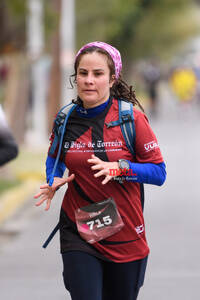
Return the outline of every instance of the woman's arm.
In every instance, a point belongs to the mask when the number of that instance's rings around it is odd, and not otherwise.
[[[129,170],[125,169],[125,174],[124,174],[123,170],[119,170],[119,163],[117,162],[107,162],[103,161],[94,155],[91,155],[91,158],[87,161],[92,165],[91,169],[98,172],[93,175],[96,177],[105,176],[104,181],[103,179],[102,184],[105,184],[111,180],[111,179],[122,176],[122,182],[124,180],[142,183],[146,183],[150,184],[161,185],[164,183],[166,176],[165,163],[163,162],[158,164],[150,163],[133,163],[127,160],[129,164],[130,169]],[[132,175],[124,175],[128,173],[129,174],[134,174]],[[120,174],[119,176],[117,171],[122,174]]]
[[[46,179],[48,183],[49,181],[49,180],[51,176],[54,166],[56,158],[54,158],[48,155],[46,161]],[[64,163],[60,161],[59,160],[54,174],[55,177],[61,177],[59,178],[63,177],[63,175],[66,169],[66,167]]]
[[[59,160],[56,169],[54,173],[54,177],[53,184],[50,186],[48,183],[53,171],[54,165],[56,158],[50,157],[52,156],[47,156],[46,163],[46,172],[47,184],[41,185],[40,188],[40,192],[35,195],[34,198],[39,200],[36,204],[36,206],[39,206],[45,202],[46,202],[46,205],[45,210],[47,210],[50,208],[51,202],[57,189],[67,183],[68,183],[74,179],[75,175],[73,174],[66,178],[61,178],[63,175],[66,168],[65,164],[60,161]]]
[[[135,163],[128,161],[130,170],[129,174],[135,174],[133,175],[128,176],[128,180],[141,183],[152,184],[160,186],[165,182],[166,176],[166,166],[164,162],[158,164],[150,163]]]

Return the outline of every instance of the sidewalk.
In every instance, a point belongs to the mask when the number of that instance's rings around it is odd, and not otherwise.
[[[56,300],[70,300],[70,298],[65,290],[62,278],[62,266],[61,257],[59,249],[59,234],[57,234],[49,245],[47,249],[43,249],[42,245],[51,231],[58,221],[59,211],[59,207],[61,200],[62,188],[58,193],[52,204],[51,209],[46,213],[43,206],[38,208],[34,206],[35,201],[32,196],[17,214],[3,224],[0,234],[0,291],[1,299],[6,300]],[[3,235],[7,235],[7,240],[3,239]],[[8,238],[9,233],[12,237]]]

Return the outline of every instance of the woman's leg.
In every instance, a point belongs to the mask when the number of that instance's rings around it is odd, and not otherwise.
[[[126,263],[112,263],[108,262],[104,263],[104,270],[103,277],[104,275],[103,286],[103,300],[136,300],[141,286],[143,284],[145,271],[146,268],[147,258],[144,259]]]
[[[66,289],[70,292],[72,300],[102,300],[102,285],[103,279],[102,281],[103,276],[102,265],[101,261],[97,258],[84,252],[78,251],[70,251],[62,254],[64,270],[63,273],[64,282]]]

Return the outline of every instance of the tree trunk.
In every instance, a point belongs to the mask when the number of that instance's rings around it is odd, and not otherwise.
[[[51,132],[54,118],[60,107],[61,103],[61,76],[60,55],[60,21],[59,19],[59,24],[57,27],[56,31],[53,36],[52,41],[52,63],[50,77],[50,83],[48,101],[48,131]],[[59,16],[60,14],[61,4],[61,0],[54,0],[53,3],[55,9],[58,13]]]
[[[30,82],[28,64],[26,60],[24,55],[13,55],[10,59],[9,71],[8,76],[5,93],[5,110],[8,120],[8,122],[18,143],[24,142],[24,138],[26,127],[27,118],[26,118],[28,106],[29,92],[29,86]]]

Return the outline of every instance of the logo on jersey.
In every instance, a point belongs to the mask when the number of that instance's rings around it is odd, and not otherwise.
[[[136,234],[142,234],[140,233],[144,232],[144,224],[142,224],[136,227],[135,228],[136,232],[138,233]]]
[[[68,152],[108,152],[121,151],[122,149],[123,143],[120,139],[120,141],[116,140],[112,141],[107,141],[105,142],[101,140],[96,140],[98,141],[92,142],[89,141],[88,143],[82,142],[73,141],[69,142],[70,141],[65,141],[63,146],[65,150],[68,150]]]
[[[154,149],[159,147],[157,143],[154,141],[152,141],[146,144],[144,144],[145,151],[148,152],[153,150]]]
[[[135,172],[134,174],[132,169],[128,169],[128,171],[125,167],[124,169],[109,169],[109,176],[137,176],[137,175]]]

